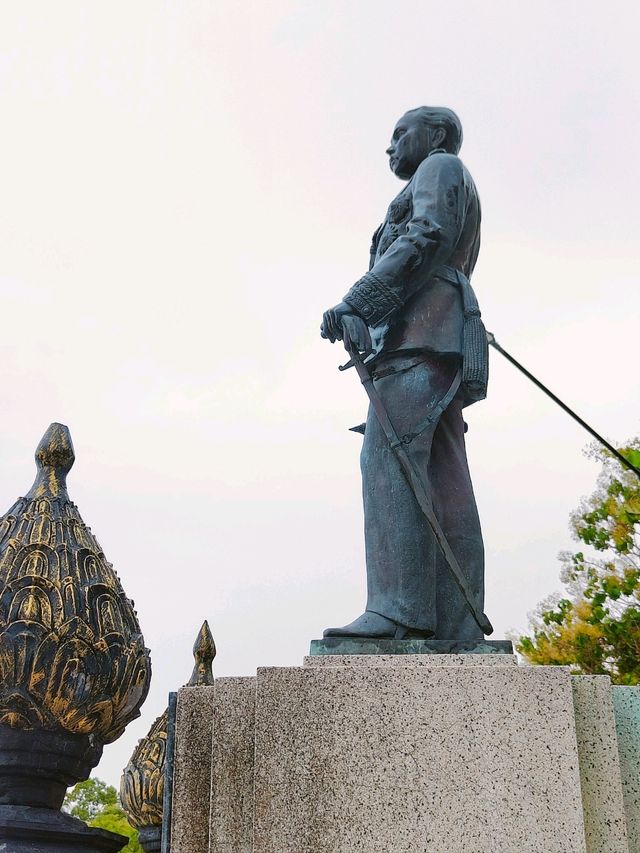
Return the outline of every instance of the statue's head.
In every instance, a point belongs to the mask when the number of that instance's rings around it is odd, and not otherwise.
[[[400,178],[406,180],[411,178],[422,161],[434,150],[441,149],[449,153],[457,154],[462,144],[462,127],[459,119],[453,110],[442,107],[429,107],[423,106],[409,111],[398,121],[394,129],[390,146],[386,152],[390,158],[390,168]]]

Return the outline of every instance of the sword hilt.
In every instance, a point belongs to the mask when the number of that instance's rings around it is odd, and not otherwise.
[[[372,348],[364,351],[361,353],[356,346],[349,334],[346,324],[343,321],[342,325],[343,333],[343,341],[344,347],[350,357],[349,361],[343,365],[339,365],[338,369],[342,372],[350,368],[355,366],[358,362],[363,363],[365,359],[369,357],[374,351]]]

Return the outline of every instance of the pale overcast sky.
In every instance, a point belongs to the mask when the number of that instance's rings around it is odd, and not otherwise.
[[[0,360],[4,405],[0,460],[2,513],[32,484],[34,447],[51,420],[70,425],[77,452],[69,490],[135,602],[155,673],[142,716],[106,754],[96,774],[115,784],[136,742],[192,670],[191,646],[202,620],[208,618],[218,646],[217,675],[252,674],[261,665],[297,665],[324,627],[346,623],[363,611],[365,582],[357,437],[346,429],[364,418],[367,403],[355,376],[336,371],[345,354],[318,338],[321,316],[367,268],[370,236],[401,184],[390,174],[384,152],[396,118],[419,104],[449,105],[459,113],[466,133],[461,155],[474,177],[483,203],[483,244],[474,280],[486,322],[501,343],[614,443],[639,433],[638,311],[640,206],[639,15],[637,2],[486,0],[471,2],[344,0],[4,3],[0,12],[0,291],[3,297]],[[494,352],[489,398],[468,411],[468,448],[487,547],[487,609],[500,639],[509,628],[523,629],[537,601],[559,588],[557,552],[571,546],[567,515],[595,483],[598,467],[581,453],[589,437]]]

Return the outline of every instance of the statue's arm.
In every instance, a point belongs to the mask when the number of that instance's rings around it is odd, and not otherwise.
[[[375,264],[375,259],[376,257],[379,239],[384,226],[384,223],[377,228],[372,237],[370,249],[370,260],[368,270],[370,271]]]
[[[405,234],[400,235],[378,261],[347,293],[344,299],[371,327],[381,323],[403,305],[420,287],[425,286],[435,271],[448,261],[462,231],[466,206],[464,177],[462,164],[455,155],[435,154],[421,163],[414,177],[412,187],[413,212]]]

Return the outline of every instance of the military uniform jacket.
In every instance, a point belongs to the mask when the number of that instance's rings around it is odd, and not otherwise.
[[[460,289],[451,282],[451,270],[458,270],[470,279],[478,255],[480,240],[480,204],[473,180],[459,157],[437,149],[422,162],[412,178],[390,205],[384,222],[374,235],[369,270],[349,291],[343,299],[370,325],[376,352],[380,354],[411,350],[423,350],[451,354],[462,354],[463,308]],[[443,266],[448,268],[448,281],[444,276]]]

